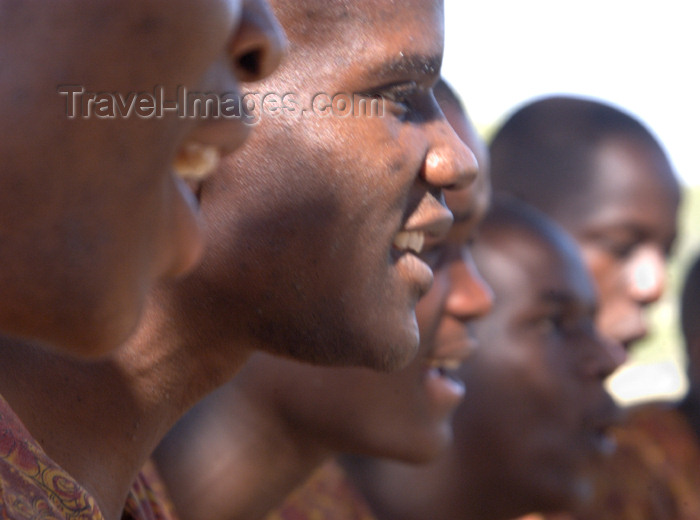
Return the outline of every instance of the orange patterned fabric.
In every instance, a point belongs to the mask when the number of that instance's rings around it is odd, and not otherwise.
[[[47,456],[29,433],[5,400],[0,395],[0,520],[51,520],[58,519],[103,520],[103,516],[94,500],[81,486]]]
[[[322,466],[300,487],[287,497],[283,504],[267,516],[264,520],[376,520],[368,505],[357,489],[349,480],[343,469],[334,461],[330,461]]]
[[[140,472],[128,495],[122,520],[174,520],[178,519],[171,501],[154,464],[150,460]]]
[[[700,520],[700,442],[683,413],[674,407],[661,404],[651,404],[634,408],[625,424],[618,432],[618,450],[599,478],[600,490],[599,497],[591,507],[580,515],[582,520]]]
[[[105,520],[94,499],[66,472],[49,458],[27,430],[5,400],[0,395],[0,520]],[[154,466],[149,462],[140,473],[129,493],[122,520],[178,520]]]
[[[563,513],[549,514],[545,515],[538,513],[533,513],[519,518],[516,520],[573,520],[573,516],[571,516],[567,513]]]
[[[632,409],[625,424],[616,431],[618,449],[615,455],[603,466],[596,483],[597,489],[596,499],[584,510],[577,513],[570,518],[577,520],[700,520],[700,441],[683,413],[676,408],[667,404],[655,403],[640,406]]]

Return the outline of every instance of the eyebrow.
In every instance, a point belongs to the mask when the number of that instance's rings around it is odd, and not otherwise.
[[[371,70],[372,77],[382,78],[393,78],[404,75],[417,73],[426,77],[434,77],[438,75],[440,71],[442,60],[442,55],[435,55],[431,56],[418,54],[404,54],[402,51],[395,59],[382,63]]]
[[[567,292],[554,289],[547,289],[540,294],[539,300],[543,302],[561,305],[567,305],[576,304],[577,300],[574,296]]]
[[[634,222],[623,221],[610,226],[605,229],[598,229],[590,235],[592,240],[598,240],[606,238],[610,235],[619,233],[629,235],[622,238],[634,240],[636,242],[650,240],[655,241],[657,237],[654,231],[649,229]],[[671,252],[678,239],[678,234],[676,230],[672,235],[666,236],[660,236],[661,242],[667,255]]]
[[[583,300],[574,296],[574,295],[569,292],[555,289],[549,289],[544,291],[540,294],[539,301],[542,303],[555,305],[564,307],[568,306],[572,306],[584,309],[588,311],[596,312],[597,308],[597,303]]]

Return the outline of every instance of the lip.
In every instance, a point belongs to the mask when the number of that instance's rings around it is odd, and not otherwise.
[[[405,280],[414,296],[414,300],[411,305],[414,307],[418,300],[427,293],[431,286],[433,281],[433,272],[429,265],[412,252],[392,249],[391,257],[399,276]]]
[[[463,363],[471,354],[476,346],[476,340],[467,334],[458,340],[452,341],[441,341],[439,351],[425,358],[423,364],[425,368],[424,379],[427,391],[436,408],[444,414],[448,414],[454,410],[463,399],[466,392],[464,383],[461,378],[456,375]]]
[[[390,258],[399,269],[401,275],[413,286],[418,298],[422,297],[429,289],[433,280],[433,272],[430,266],[419,256],[429,249],[433,248],[446,238],[453,221],[452,213],[430,193],[425,193],[417,206],[403,226],[394,233],[390,251]]]
[[[622,345],[624,350],[629,353],[631,348],[637,343],[646,337],[648,334],[646,327],[644,329],[640,330],[627,334],[624,333],[619,336],[624,337],[620,342]]]
[[[622,410],[608,395],[603,405],[598,410],[594,418],[592,417],[585,421],[586,427],[585,426],[586,435],[590,442],[590,446],[596,454],[606,457],[612,454],[616,448],[616,442],[612,432],[613,428],[621,423],[622,417]]]
[[[401,228],[397,231],[395,236],[403,232],[414,233],[421,233],[424,235],[423,250],[431,248],[445,239],[453,223],[454,218],[450,210],[430,192],[426,192],[420,199],[415,208],[410,214]]]
[[[457,336],[449,337],[445,335],[436,339],[438,345],[433,353],[425,357],[427,362],[433,364],[439,364],[444,361],[446,365],[452,365],[451,370],[457,370],[465,360],[469,358],[478,347],[478,339],[473,335],[469,329],[468,324],[460,323],[461,333]]]
[[[605,457],[612,455],[616,451],[617,443],[615,438],[609,429],[601,429],[591,434],[591,441],[593,448],[598,455]]]
[[[622,318],[611,324],[610,336],[616,339],[622,344],[625,351],[629,352],[630,348],[643,339],[648,335],[648,327],[642,309],[636,308],[634,311],[630,310],[626,317]]]
[[[466,392],[464,383],[461,380],[451,376],[443,365],[435,365],[425,362],[423,373],[423,381],[426,393],[434,411],[439,417],[447,418],[457,407],[463,399]]]

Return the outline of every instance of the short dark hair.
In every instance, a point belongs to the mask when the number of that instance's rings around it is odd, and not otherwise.
[[[624,111],[611,105],[590,99],[570,96],[551,96],[533,101],[516,110],[497,131],[490,142],[492,184],[495,192],[507,192],[532,204],[549,214],[556,214],[562,204],[569,208],[573,197],[578,195],[585,196],[590,186],[593,156],[600,143],[612,137],[632,137],[659,151],[667,161],[665,152],[654,135],[638,120]]]
[[[687,346],[700,338],[700,255],[698,255],[691,265],[685,277],[681,297],[680,307],[681,321],[681,329]]]

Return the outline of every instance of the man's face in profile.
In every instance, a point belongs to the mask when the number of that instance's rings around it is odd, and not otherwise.
[[[507,227],[485,227],[475,248],[477,265],[493,288],[498,302],[493,313],[477,324],[477,336],[481,347],[465,365],[461,374],[467,383],[471,397],[457,413],[455,421],[455,449],[460,453],[457,464],[469,466],[475,475],[482,475],[488,482],[500,482],[509,489],[526,489],[529,503],[517,505],[521,510],[566,508],[582,497],[577,494],[588,486],[583,471],[587,462],[608,453],[611,446],[606,429],[618,419],[618,410],[603,385],[605,379],[624,359],[622,349],[601,339],[594,326],[596,303],[595,289],[573,241],[563,234],[547,236],[509,223]]]
[[[175,157],[189,156],[185,170],[215,165],[217,155],[237,148],[250,131],[240,119],[218,120],[182,116],[176,111],[159,112],[154,105],[149,111],[134,101],[161,92],[165,101],[176,102],[179,87],[192,92],[238,92],[238,79],[259,79],[274,69],[280,58],[281,34],[262,0],[112,0],[44,2],[16,2],[0,0],[0,114],[0,155],[3,161],[0,189],[6,196],[1,206],[3,274],[0,281],[9,309],[0,309],[0,327],[4,332],[35,337],[79,354],[100,355],[121,343],[137,322],[145,293],[156,279],[189,271],[201,256],[202,241],[193,198],[174,174]]]
[[[302,110],[273,115],[264,111],[252,138],[201,191],[201,200],[213,245],[188,290],[203,290],[222,327],[233,327],[249,335],[260,348],[323,364],[357,364],[386,370],[402,366],[415,354],[418,342],[414,305],[430,286],[433,272],[417,255],[433,247],[446,234],[452,219],[442,200],[441,187],[470,184],[477,173],[473,156],[451,129],[433,98],[432,88],[439,76],[443,47],[443,2],[414,0],[397,5],[393,1],[309,2],[273,2],[273,7],[290,39],[289,55],[279,74],[250,90],[259,93],[293,93]],[[312,102],[321,93],[331,100],[340,92],[354,98],[383,98],[382,115],[361,113],[320,113]],[[236,177],[233,172],[244,170],[246,177]]]
[[[621,136],[606,139],[599,144],[593,154],[589,185],[588,204],[574,214],[565,214],[568,225],[580,244],[586,261],[594,277],[600,296],[600,309],[598,324],[603,334],[623,344],[627,349],[647,335],[649,326],[647,306],[662,297],[666,282],[666,263],[677,233],[677,215],[680,199],[679,188],[670,165],[662,153],[642,140]]]

